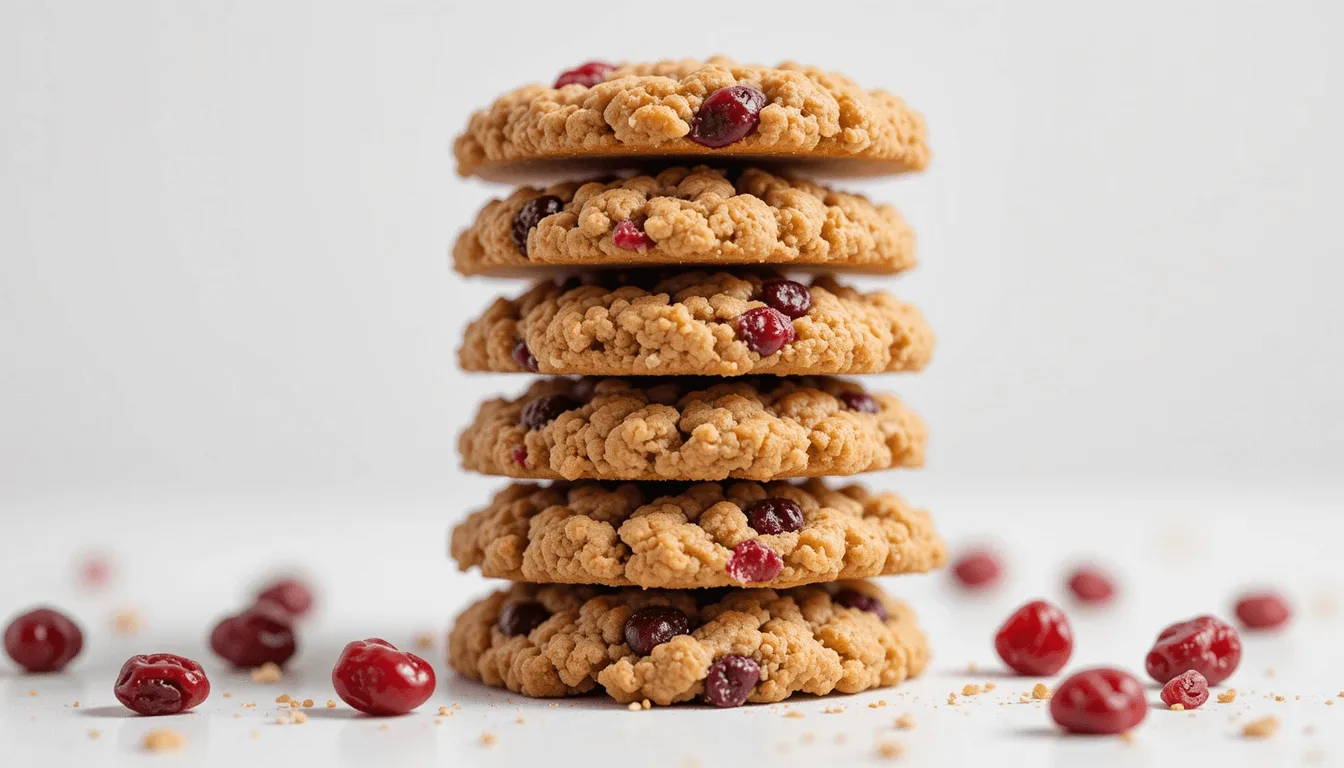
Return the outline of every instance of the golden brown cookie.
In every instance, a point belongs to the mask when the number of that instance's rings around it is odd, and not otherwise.
[[[788,590],[754,589],[677,591],[518,584],[474,604],[458,617],[449,637],[449,664],[463,676],[531,697],[555,697],[584,694],[600,687],[620,704],[648,700],[657,706],[702,699],[718,706],[778,702],[794,694],[852,693],[897,684],[924,669],[930,654],[910,608],[867,582],[839,582]]]
[[[735,478],[765,481],[795,477],[846,475],[897,467],[922,466],[927,432],[922,421],[891,394],[868,395],[854,382],[826,377],[709,379],[676,377],[664,378],[539,379],[518,399],[499,398],[483,402],[474,421],[458,439],[464,468],[488,474],[533,479],[660,480],[718,480]]]
[[[930,160],[923,119],[900,99],[884,91],[866,91],[845,76],[789,62],[773,68],[740,65],[722,57],[707,61],[683,60],[606,67],[594,66],[585,74],[566,73],[551,86],[528,85],[504,95],[487,108],[472,115],[465,132],[453,142],[460,175],[505,180],[573,172],[576,168],[627,167],[655,157],[665,161],[714,159],[755,164],[768,163],[814,167],[833,175],[876,175],[922,170]]]
[[[598,275],[562,284],[543,282],[515,300],[499,299],[467,329],[458,360],[463,370],[611,376],[666,375],[748,375],[859,374],[921,370],[931,357],[934,336],[917,309],[883,292],[861,293],[824,276],[807,285],[770,274],[685,272],[668,274]],[[749,323],[763,313],[792,338],[776,350],[777,341],[763,340]]]
[[[559,183],[543,188],[521,187],[505,199],[491,201],[480,211],[473,225],[459,236],[452,253],[455,269],[465,275],[505,275],[580,268],[587,270],[668,265],[774,265],[797,269],[818,268],[891,275],[916,266],[913,231],[892,206],[870,202],[865,196],[836,192],[812,182],[749,169],[733,174],[703,166],[668,168],[657,173],[615,180]]]
[[[488,507],[471,515],[453,530],[450,551],[462,570],[477,566],[485,576],[516,581],[678,589],[750,585],[777,589],[830,581],[929,571],[946,563],[946,551],[926,511],[915,510],[894,493],[870,493],[857,484],[830,489],[819,479],[799,483],[734,481],[693,484],[576,482],[544,486],[517,482],[497,494]],[[736,567],[735,549],[750,539],[764,545],[777,555],[777,573],[767,581],[746,582]]]

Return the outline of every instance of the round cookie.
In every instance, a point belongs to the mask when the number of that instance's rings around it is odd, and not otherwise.
[[[484,402],[458,442],[464,468],[486,474],[535,479],[656,480],[700,481],[733,478],[765,481],[790,478],[849,474],[923,464],[926,433],[923,421],[891,394],[869,395],[856,383],[828,377],[707,379],[695,377],[579,379],[553,378],[537,380],[517,399],[497,398]]]
[[[668,168],[657,173],[615,180],[559,183],[543,188],[523,187],[484,206],[471,227],[460,234],[453,249],[454,268],[461,274],[502,276],[568,269],[602,269],[668,265],[705,266],[768,264],[798,269],[832,269],[875,274],[894,274],[916,266],[913,231],[892,206],[870,202],[865,196],[836,192],[809,181],[780,176],[752,167],[735,174],[702,166]]]
[[[557,697],[584,694],[601,688],[619,704],[648,700],[658,706],[701,699],[712,670],[724,657],[740,656],[759,672],[743,698],[750,703],[775,703],[795,694],[853,693],[897,684],[923,670],[929,659],[928,646],[909,607],[866,582],[839,582],[788,590],[752,589],[677,591],[518,584],[474,604],[458,617],[449,637],[449,664],[463,676],[531,697]],[[685,615],[689,630],[638,654],[626,643],[623,628],[632,613],[648,606],[669,606]]]
[[[868,176],[922,170],[930,161],[923,119],[900,99],[884,91],[866,91],[845,76],[787,62],[773,68],[741,65],[718,56],[707,61],[686,60],[622,65],[609,69],[595,61],[586,76],[561,75],[559,88],[533,84],[509,92],[470,117],[466,130],[453,144],[459,174],[499,181],[550,176],[582,169],[630,167],[653,158],[664,162],[706,160],[809,167],[833,175]]]
[[[733,481],[681,485],[674,483],[606,483],[591,481],[543,486],[516,482],[497,494],[488,507],[474,513],[453,530],[450,549],[461,570],[478,566],[484,576],[536,583],[561,583],[672,589],[741,586],[747,583],[731,574],[735,548],[748,539],[764,544],[781,557],[781,571],[771,580],[750,585],[778,589],[823,582],[928,571],[945,565],[946,550],[926,511],[913,509],[894,493],[870,493],[857,484],[830,489],[816,478],[801,483]],[[780,500],[793,505],[783,526],[778,525]]]

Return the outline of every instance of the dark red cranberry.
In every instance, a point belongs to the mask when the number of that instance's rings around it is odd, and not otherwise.
[[[634,220],[627,218],[616,224],[612,232],[612,243],[621,249],[633,251],[642,252],[657,245]]]
[[[704,100],[692,121],[688,138],[695,143],[711,148],[720,148],[734,143],[744,138],[756,129],[759,122],[759,111],[768,103],[765,94],[757,88],[745,85],[735,85],[714,91]]]
[[[995,636],[995,646],[999,655],[1008,666],[1020,675],[1033,676],[1050,676],[1062,669],[1072,653],[1073,643],[1071,627],[1066,615],[1056,607],[1042,600],[1035,600],[1021,607],[1004,623]]]
[[[1287,623],[1291,617],[1291,607],[1283,596],[1274,592],[1260,592],[1243,595],[1237,602],[1235,608],[1236,616],[1244,628],[1254,630],[1276,629]]]
[[[119,702],[136,713],[148,716],[174,715],[196,707],[208,698],[211,688],[207,676],[199,663],[181,656],[166,654],[135,655],[124,663],[114,687],[114,693]]]
[[[524,204],[514,218],[511,231],[511,239],[521,254],[528,255],[528,240],[530,232],[541,220],[562,210],[564,205],[560,198],[550,195],[544,195],[531,200]]]
[[[541,429],[565,412],[579,407],[579,403],[570,397],[563,395],[546,395],[531,401],[525,406],[520,415],[520,424],[529,430]]]
[[[804,514],[800,507],[792,500],[780,497],[772,497],[755,502],[745,511],[750,525],[757,533],[768,535],[800,530],[804,522]]]
[[[1142,686],[1135,677],[1121,670],[1106,668],[1084,670],[1068,678],[1056,688],[1051,699],[1050,712],[1052,719],[1060,726],[1073,733],[1101,735],[1126,733],[1145,719],[1148,707]]]
[[[876,597],[851,589],[846,588],[841,590],[834,595],[832,599],[836,603],[849,608],[866,611],[875,614],[881,620],[885,621],[888,615],[886,609],[881,600]]]
[[[749,539],[740,543],[735,547],[726,567],[727,575],[744,584],[770,581],[778,576],[783,566],[782,558],[769,547],[754,539]]]
[[[1115,596],[1115,584],[1110,575],[1100,568],[1093,566],[1081,566],[1072,573],[1068,580],[1068,587],[1078,602],[1090,605],[1099,605],[1109,603]]]
[[[988,550],[973,550],[963,555],[952,567],[952,573],[959,583],[967,589],[976,590],[992,586],[1000,581],[1003,575],[1003,569],[996,554]]]
[[[47,673],[61,670],[81,652],[83,644],[82,632],[76,624],[63,614],[53,609],[39,608],[15,618],[7,627],[4,638],[6,652],[22,668],[31,673]]]
[[[1212,616],[1205,615],[1186,621],[1170,625],[1161,632],[1146,659],[1146,668],[1149,675],[1159,683],[1165,683],[1187,670],[1199,671],[1210,685],[1216,685],[1230,677],[1240,663],[1241,649],[1239,635],[1233,627]]]
[[[626,643],[635,654],[646,657],[657,646],[668,641],[677,636],[689,633],[689,622],[687,616],[680,610],[667,606],[648,606],[633,613],[624,624],[623,635]]]
[[[242,613],[223,619],[213,630],[210,641],[212,650],[220,657],[241,668],[256,668],[268,662],[283,666],[297,651],[297,643],[291,617],[286,611],[269,602],[259,602]]]
[[[1189,670],[1167,681],[1161,692],[1161,700],[1170,707],[1179,703],[1186,710],[1195,709],[1207,701],[1210,695],[1208,682],[1202,674],[1193,670]]]
[[[338,696],[353,708],[366,714],[378,716],[391,716],[409,713],[427,701],[434,692],[436,684],[435,674],[430,664],[417,656],[397,649],[385,640],[373,639],[352,642],[345,647],[332,672],[332,682]]]
[[[704,684],[704,696],[707,701],[717,707],[738,707],[746,701],[755,685],[760,681],[760,665],[752,659],[744,656],[730,655],[721,658],[715,662],[709,671]]]
[[[838,397],[847,410],[863,413],[874,414],[879,413],[879,407],[875,399],[866,393],[858,392],[845,392]]]
[[[537,359],[530,350],[525,341],[521,340],[517,342],[512,351],[512,358],[518,365],[526,371],[534,373],[538,372],[538,366]]]
[[[809,288],[798,282],[782,279],[774,279],[764,283],[762,287],[762,300],[769,306],[791,318],[799,318],[806,315],[811,306],[811,294]]]
[[[511,458],[515,464],[521,467],[525,467],[526,461],[528,457],[528,452],[525,446],[515,446],[511,452]]]
[[[507,603],[501,610],[497,620],[497,624],[501,632],[506,636],[510,637],[527,634],[550,618],[550,613],[541,603],[533,601]]]
[[[314,603],[313,591],[307,584],[293,577],[288,577],[275,581],[264,588],[257,594],[256,601],[269,603],[283,610],[294,617],[302,617],[310,612]]]
[[[558,89],[569,84],[579,84],[590,88],[604,81],[607,75],[615,69],[614,65],[601,61],[589,61],[575,68],[562,72],[555,82],[553,88]]]
[[[737,333],[751,350],[764,357],[772,355],[794,340],[796,336],[790,319],[776,309],[769,307],[758,307],[747,310],[739,316],[736,327]]]

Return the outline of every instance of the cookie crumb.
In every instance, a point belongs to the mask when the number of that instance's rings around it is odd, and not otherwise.
[[[336,708],[337,704],[334,700],[328,700],[325,705],[327,709],[332,709]]]
[[[980,686],[975,684],[967,684],[963,686],[961,693],[964,696],[971,696],[978,695],[982,692]]]
[[[1273,736],[1279,728],[1280,722],[1277,717],[1271,716],[1267,716],[1243,725],[1242,734],[1244,738],[1267,738]]]
[[[488,731],[481,733],[480,740],[481,745],[485,747],[490,747],[496,744],[497,740],[495,735]]]
[[[879,758],[888,759],[898,759],[903,755],[904,751],[903,746],[896,742],[884,742],[879,745],[877,750]]]
[[[279,666],[272,662],[267,662],[252,671],[251,675],[252,681],[262,684],[273,684],[279,682],[282,676],[282,672]]]
[[[1047,700],[1051,698],[1052,694],[1049,688],[1043,683],[1037,683],[1033,688],[1031,694],[1031,698],[1038,700]]]
[[[1024,693],[1019,696],[1018,703],[1031,703],[1031,697],[1029,693]]]
[[[305,699],[302,703],[303,708],[311,708],[315,706],[315,702],[311,699]]]
[[[823,710],[825,714],[839,714],[844,713],[845,709],[843,707],[835,706],[827,707]]]
[[[275,699],[275,703],[280,704],[288,704],[292,700],[289,694],[282,694]]]
[[[120,609],[113,615],[113,630],[118,634],[123,636],[136,634],[141,627],[141,620],[137,613],[131,609]]]
[[[634,712],[640,711],[643,709],[638,702],[630,702],[627,706],[627,710]]]
[[[803,719],[805,716],[803,712],[796,710],[789,710],[784,715],[785,718],[794,719]]]
[[[454,712],[446,706],[439,706],[437,713],[440,716],[451,716]]]
[[[1277,702],[1281,702],[1285,701],[1285,697],[1281,695],[1275,695],[1273,699]]]
[[[913,716],[907,713],[902,715],[895,720],[895,727],[902,730],[910,730],[914,729],[916,725],[916,721]]]
[[[1183,704],[1179,703],[1176,703],[1169,706],[1169,711],[1184,711],[1185,708]]]
[[[995,683],[991,682],[985,682],[983,685],[983,690],[987,692],[994,691],[997,687]]]
[[[976,662],[969,662],[967,665],[967,672],[970,674],[974,674],[978,668]]]
[[[186,741],[182,734],[172,730],[164,729],[156,729],[145,734],[142,745],[145,750],[156,752],[177,750],[185,746]]]
[[[870,702],[867,706],[872,709],[883,708],[888,705],[886,700],[879,700],[874,702]]]
[[[300,711],[291,713],[291,721],[295,724],[303,724],[308,722],[308,718],[306,714]]]
[[[281,716],[276,717],[274,721],[276,725],[284,725],[289,723],[289,720],[283,715],[279,715]]]
[[[88,738],[92,740],[99,740],[102,736],[102,732],[96,729],[88,730]]]
[[[1335,702],[1335,699],[1329,699],[1324,702],[1328,706],[1333,706]]]
[[[432,650],[436,647],[436,643],[434,635],[430,633],[418,633],[414,639],[414,644],[418,649],[425,650]]]
[[[948,694],[946,701],[948,705],[957,705],[957,695],[954,691]]]
[[[651,709],[652,704],[651,704],[650,700],[646,698],[641,701],[641,706],[643,710],[647,710]]]
[[[73,708],[80,708],[81,706],[81,702],[79,701],[74,701],[72,705]]]
[[[28,691],[28,695],[31,697],[36,697],[38,696],[38,692],[34,689]]]
[[[1135,739],[1131,731],[1127,731],[1121,734],[1121,738],[1126,744],[1130,744],[1134,743]]]
[[[1237,690],[1233,688],[1217,694],[1217,701],[1224,704],[1231,703],[1237,698]]]

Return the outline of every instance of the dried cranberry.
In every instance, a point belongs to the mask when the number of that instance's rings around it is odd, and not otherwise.
[[[1106,668],[1084,670],[1068,678],[1056,688],[1051,699],[1050,714],[1056,723],[1070,732],[1084,734],[1119,734],[1129,731],[1145,719],[1148,707],[1142,686],[1135,677],[1121,670]]]
[[[800,530],[804,522],[804,514],[800,507],[790,499],[779,497],[772,497],[755,502],[745,511],[750,525],[757,533],[768,535]]]
[[[626,621],[623,628],[623,635],[626,643],[633,652],[641,656],[647,656],[657,646],[670,640],[675,636],[689,634],[689,622],[687,616],[680,610],[667,606],[648,606],[633,613]]]
[[[1216,685],[1230,677],[1239,664],[1241,653],[1240,639],[1234,628],[1213,616],[1203,615],[1187,621],[1170,625],[1161,632],[1146,659],[1146,668],[1149,675],[1159,683],[1165,683],[1185,671],[1192,670],[1200,672],[1210,685]]]
[[[256,601],[269,603],[283,610],[292,616],[299,617],[306,615],[311,611],[314,603],[313,592],[309,586],[295,578],[289,577],[275,581],[263,589],[257,594]]]
[[[537,359],[530,350],[525,341],[519,340],[512,350],[512,358],[518,365],[526,371],[534,373],[538,372],[538,366]]]
[[[533,630],[550,618],[550,613],[541,603],[533,601],[507,603],[501,610],[497,620],[497,624],[501,632],[506,636],[510,637],[529,634]]]
[[[791,318],[799,318],[806,315],[811,306],[811,294],[809,288],[795,281],[780,279],[774,279],[764,283],[761,290],[762,294],[762,300],[769,306]]]
[[[863,413],[875,414],[879,412],[879,407],[875,399],[866,393],[858,392],[845,392],[838,397],[847,410]]]
[[[851,589],[846,588],[841,590],[834,595],[832,599],[836,603],[849,608],[866,611],[875,614],[881,620],[885,621],[888,615],[886,609],[881,600],[876,597]]]
[[[1291,617],[1291,608],[1283,596],[1274,592],[1260,592],[1243,595],[1236,603],[1235,612],[1240,623],[1247,629],[1258,630],[1279,628],[1288,622]]]
[[[521,467],[525,467],[526,461],[528,457],[528,452],[525,446],[515,446],[511,452],[511,458],[515,464]]]
[[[607,75],[614,70],[615,66],[605,62],[596,60],[587,62],[575,68],[562,72],[555,82],[553,88],[558,89],[569,84],[579,84],[590,88],[604,81]]]
[[[1002,567],[996,554],[988,550],[973,550],[963,555],[952,567],[952,573],[961,585],[969,589],[982,589],[993,585],[1000,581],[1003,575]]]
[[[1110,602],[1115,594],[1115,583],[1108,573],[1094,566],[1081,566],[1072,573],[1068,580],[1068,587],[1076,599],[1082,604],[1098,605]]]
[[[579,407],[579,403],[570,397],[562,395],[548,395],[537,398],[526,405],[520,415],[520,424],[529,430],[541,429],[562,414]]]
[[[776,309],[769,307],[756,307],[746,311],[739,316],[737,323],[737,333],[751,350],[764,357],[772,355],[794,340],[796,336],[790,319]]]
[[[241,668],[255,668],[269,662],[279,665],[285,664],[297,651],[297,643],[290,615],[282,609],[268,602],[259,602],[240,614],[222,619],[213,631],[210,640],[212,650],[219,656]]]
[[[769,547],[754,539],[749,539],[740,543],[735,547],[726,567],[726,571],[729,576],[744,584],[769,581],[778,576],[783,566],[782,558]]]
[[[759,122],[759,111],[768,103],[765,94],[757,88],[745,85],[736,85],[717,90],[706,97],[692,121],[688,138],[695,143],[711,148],[720,148],[737,142],[755,130]]]
[[[544,195],[529,201],[522,206],[514,218],[511,230],[511,239],[521,254],[528,255],[528,241],[530,232],[541,220],[562,210],[564,205],[560,198],[550,195]]]
[[[1186,710],[1195,709],[1207,701],[1210,695],[1208,681],[1197,671],[1189,670],[1167,681],[1161,692],[1161,700],[1170,707],[1179,703]]]
[[[408,652],[400,651],[384,640],[374,638],[363,641],[352,642],[345,647],[332,672],[332,682],[338,696],[354,709],[369,715],[382,716],[402,715],[412,711],[428,700],[435,690],[436,680],[434,670],[428,662]]]
[[[19,666],[32,673],[47,673],[61,670],[81,652],[83,644],[82,630],[70,619],[56,610],[48,608],[38,608],[15,618],[7,627],[4,638],[6,652]]]
[[[114,687],[114,693],[119,702],[136,713],[148,716],[173,715],[192,709],[208,699],[211,688],[207,676],[199,663],[181,656],[166,654],[135,655],[124,663]]]
[[[1008,666],[1020,675],[1035,676],[1050,676],[1061,670],[1071,655],[1073,644],[1071,626],[1065,614],[1056,607],[1042,600],[1035,600],[1021,607],[1004,623],[995,636],[995,646],[999,655]]]
[[[704,684],[704,696],[707,701],[717,707],[738,707],[746,701],[755,685],[760,681],[760,665],[752,659],[744,656],[730,655],[721,658],[715,662],[709,671]]]
[[[614,245],[624,250],[642,252],[657,245],[634,220],[627,218],[617,223],[612,232],[612,240]]]

